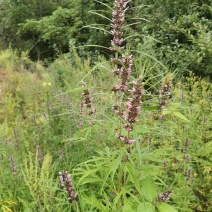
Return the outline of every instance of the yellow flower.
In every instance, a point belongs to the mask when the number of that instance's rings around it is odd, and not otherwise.
[[[51,86],[51,82],[44,82],[43,85],[45,87],[50,87]]]

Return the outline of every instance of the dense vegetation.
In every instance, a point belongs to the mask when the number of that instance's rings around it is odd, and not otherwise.
[[[58,0],[22,0],[16,1],[0,0],[0,155],[0,210],[4,212],[15,211],[93,211],[116,212],[121,211],[170,212],[182,211],[211,212],[211,170],[212,138],[211,134],[212,118],[211,86],[212,70],[212,4],[210,0],[165,1],[140,0],[128,1]]]

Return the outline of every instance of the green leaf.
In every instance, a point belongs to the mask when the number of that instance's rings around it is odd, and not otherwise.
[[[163,202],[161,202],[156,205],[156,206],[159,211],[160,212],[177,212],[177,210],[175,208],[168,204]]]
[[[155,212],[155,207],[152,203],[148,202],[143,202],[139,204],[137,210],[137,212]]]
[[[173,112],[174,115],[179,118],[187,122],[190,122],[184,115],[179,112],[175,112],[177,111]]]
[[[159,108],[158,103],[159,102],[149,102],[149,101],[145,103],[142,105],[142,110],[158,110],[158,106]]]
[[[151,202],[155,201],[157,197],[157,193],[155,184],[153,180],[150,176],[147,176],[143,182],[142,185],[142,189],[141,187],[142,194],[147,201]]]
[[[124,197],[124,201],[123,206],[124,204],[123,211],[124,212],[134,212],[133,205],[130,200],[126,197],[126,194]]]
[[[127,164],[125,167],[125,168],[129,175],[131,183],[135,186],[140,195],[142,195],[142,190],[141,192],[139,177],[135,176],[135,170],[134,168],[129,165],[131,164]]]
[[[171,110],[162,110],[162,115],[166,115],[171,113]]]
[[[97,200],[95,196],[94,195],[92,196],[88,196],[84,197],[85,202],[90,205],[92,205],[92,206],[97,208],[101,211],[103,212],[107,212],[107,210],[103,204],[102,205],[101,201]]]
[[[83,176],[80,178],[77,184],[78,185],[80,185],[82,180],[85,178],[89,177],[88,176],[93,174],[97,172],[98,171],[97,167],[96,169],[92,169],[84,172]],[[83,183],[82,182],[82,184],[83,184]]]

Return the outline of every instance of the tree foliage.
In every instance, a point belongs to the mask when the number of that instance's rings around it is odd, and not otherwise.
[[[66,0],[20,0],[14,1],[8,0],[6,1],[0,1],[0,42],[2,47],[8,47],[9,45],[22,51],[28,50],[31,57],[35,59],[55,58],[60,53],[67,53],[69,50],[69,40],[74,41],[75,45],[79,46],[87,44],[90,45],[110,46],[110,29],[111,9],[112,3],[107,0],[94,1],[90,0],[85,1],[81,0],[70,1]],[[190,0],[186,1],[180,0],[175,1],[167,0],[134,0],[129,3],[129,8],[127,18],[128,25],[125,29],[128,34],[134,35],[126,40],[128,44],[137,50],[142,46],[142,50],[148,51],[146,53],[152,54],[172,69],[177,71],[180,75],[187,74],[189,70],[201,76],[212,76],[212,64],[211,60],[212,50],[212,4],[210,0]],[[93,54],[96,50],[95,47],[84,49],[82,54],[87,54],[90,50]],[[100,51],[103,53],[107,56],[107,52]]]

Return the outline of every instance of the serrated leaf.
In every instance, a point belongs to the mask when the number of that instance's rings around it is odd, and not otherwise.
[[[152,203],[148,202],[143,202],[139,204],[137,210],[137,212],[155,212],[155,207]]]
[[[179,118],[187,122],[190,122],[184,115],[179,112],[176,111],[172,113],[174,114],[174,115]]]
[[[83,179],[88,177],[88,176],[93,174],[97,172],[99,170],[97,169],[90,169],[92,170],[85,171],[84,175],[80,178],[77,184],[77,185],[81,185],[80,184]]]
[[[141,187],[142,194],[147,201],[152,202],[156,200],[157,196],[157,192],[155,184],[153,180],[150,176],[147,176],[143,182],[142,185],[142,189]]]
[[[174,207],[166,203],[162,202],[161,202],[156,205],[156,206],[159,211],[160,212],[178,212]]]

